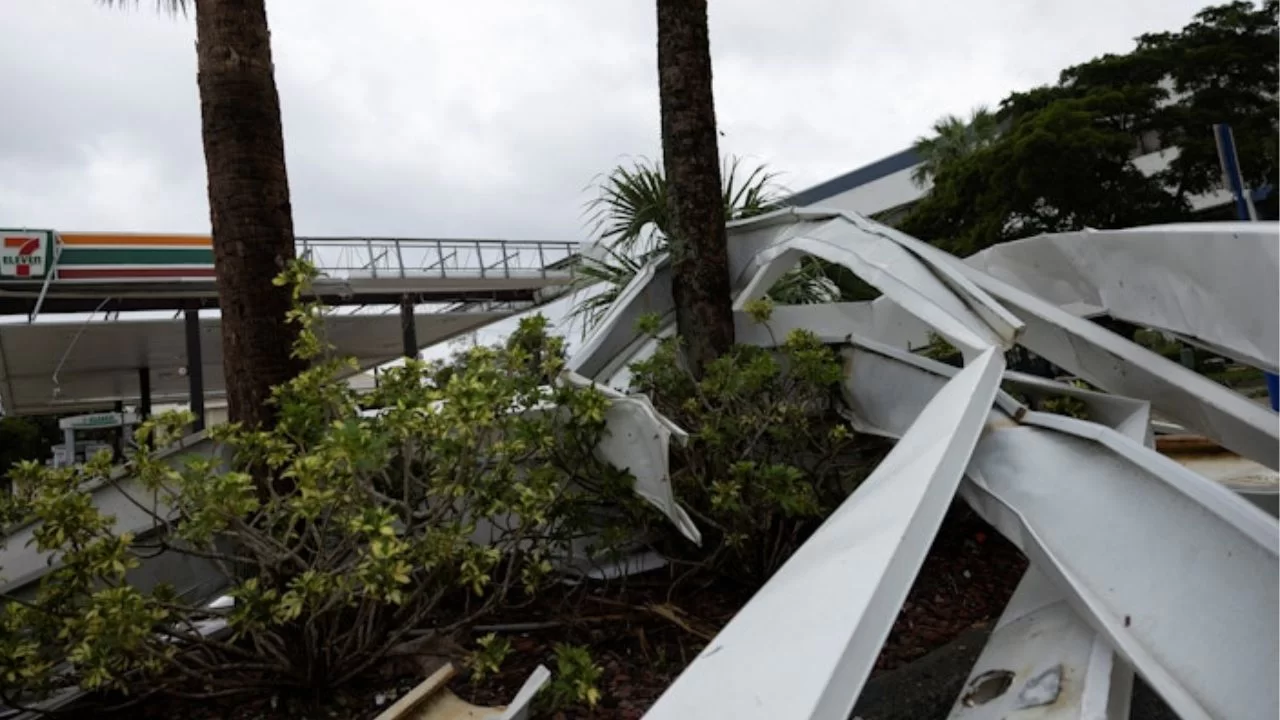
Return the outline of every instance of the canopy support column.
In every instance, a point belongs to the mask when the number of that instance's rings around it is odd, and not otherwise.
[[[119,463],[123,461],[124,457],[126,426],[124,422],[124,404],[122,400],[118,400],[113,403],[113,412],[116,413],[120,421],[120,425],[116,428],[112,438],[113,452],[113,463]]]
[[[195,417],[193,432],[199,432],[205,429],[205,417],[203,371],[199,317],[199,309],[185,309],[185,321],[186,353],[190,408]]]
[[[149,418],[151,413],[151,382],[149,367],[139,367],[138,372],[139,396],[138,415],[140,420],[145,420]]]

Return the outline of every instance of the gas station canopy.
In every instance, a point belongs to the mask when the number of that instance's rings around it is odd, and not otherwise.
[[[143,372],[149,376],[151,403],[186,402],[190,396],[184,319],[120,319],[91,321],[0,324],[0,402],[6,414],[66,413],[110,407],[115,401],[134,402],[143,398]],[[399,312],[384,314],[330,315],[326,322],[328,341],[337,347],[337,354],[355,358],[363,370],[392,360],[403,354],[403,331]],[[508,312],[467,311],[448,313],[416,313],[414,321],[419,347],[439,343],[506,316]],[[220,320],[216,317],[200,317],[199,327],[204,397],[218,397],[225,393],[222,361]]]

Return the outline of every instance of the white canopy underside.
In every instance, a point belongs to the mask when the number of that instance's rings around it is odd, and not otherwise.
[[[0,324],[0,406],[9,414],[35,414],[100,408],[115,401],[135,402],[140,398],[139,368],[149,368],[152,404],[188,401],[189,379],[183,372],[187,366],[185,325],[183,319],[126,319],[85,322],[40,322],[32,324]],[[331,315],[325,319],[329,342],[336,346],[338,354],[355,358],[363,370],[401,356],[403,346],[400,314],[395,313]],[[506,316],[508,312],[419,313],[415,315],[416,337],[419,348],[442,342]],[[225,395],[220,318],[202,316],[200,326],[203,381],[206,398]]]

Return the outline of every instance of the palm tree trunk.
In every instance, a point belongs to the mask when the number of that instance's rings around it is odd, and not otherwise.
[[[734,339],[727,247],[713,92],[706,0],[657,0],[658,62],[664,168],[667,180],[677,325],[691,370],[700,377],[707,364],[729,349]]]
[[[279,98],[274,78],[265,0],[199,0],[196,4],[198,73],[214,254],[221,312],[222,348],[230,420],[243,422],[248,426],[271,426],[275,412],[267,402],[272,387],[293,377],[303,366],[290,356],[297,329],[285,319],[291,304],[289,289],[274,286],[272,280],[295,256],[293,223],[285,161]]]

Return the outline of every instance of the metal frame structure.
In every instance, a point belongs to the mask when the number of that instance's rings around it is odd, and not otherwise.
[[[1081,317],[1119,307],[1144,308],[1150,325],[1204,338],[1206,317],[1226,324],[1212,340],[1236,356],[1266,362],[1248,313],[1211,313],[1209,307],[1246,307],[1277,295],[1275,229],[1181,226],[1139,229],[1109,238],[1111,254],[1174,237],[1182,244],[1232,236],[1224,264],[1249,263],[1257,284],[1224,283],[1224,273],[1198,267],[1194,273],[1220,295],[1172,294],[1186,283],[1156,282],[1143,286],[1148,302],[1108,292],[1092,309],[1071,298],[1067,308],[1009,284],[1029,276],[1013,272],[997,278],[973,265],[996,263],[1002,247],[969,264],[858,215],[818,210],[789,210],[731,225],[729,262],[739,311],[806,254],[844,265],[885,294],[875,302],[777,308],[763,325],[738,312],[737,340],[771,347],[793,329],[809,329],[825,342],[846,346],[846,413],[856,429],[902,438],[883,463],[698,656],[645,717],[846,718],[934,533],[939,510],[958,494],[1029,556],[1032,568],[977,665],[967,692],[1002,672],[1003,688],[966,703],[958,699],[952,718],[1004,718],[1023,711],[1067,718],[1126,718],[1135,670],[1184,718],[1270,718],[1280,709],[1273,677],[1280,673],[1279,530],[1275,519],[1247,499],[1153,450],[1151,414],[1154,409],[1270,468],[1277,467],[1277,415]],[[650,353],[656,341],[638,336],[634,321],[643,313],[671,314],[670,267],[660,258],[639,273],[571,363],[577,372],[616,387],[631,359]],[[1062,391],[1087,401],[1093,422],[1030,411],[983,379],[1001,377],[1000,352],[1020,344],[1110,392],[1096,393],[1011,373],[1003,380],[1034,392]],[[880,342],[919,337],[921,328],[939,333],[963,351],[966,369],[956,371]],[[1046,274],[1056,258],[1035,251],[1063,241],[1052,236],[1025,241],[1030,267]],[[1176,273],[1176,254],[1149,272]],[[1203,255],[1182,262],[1215,263]]]

